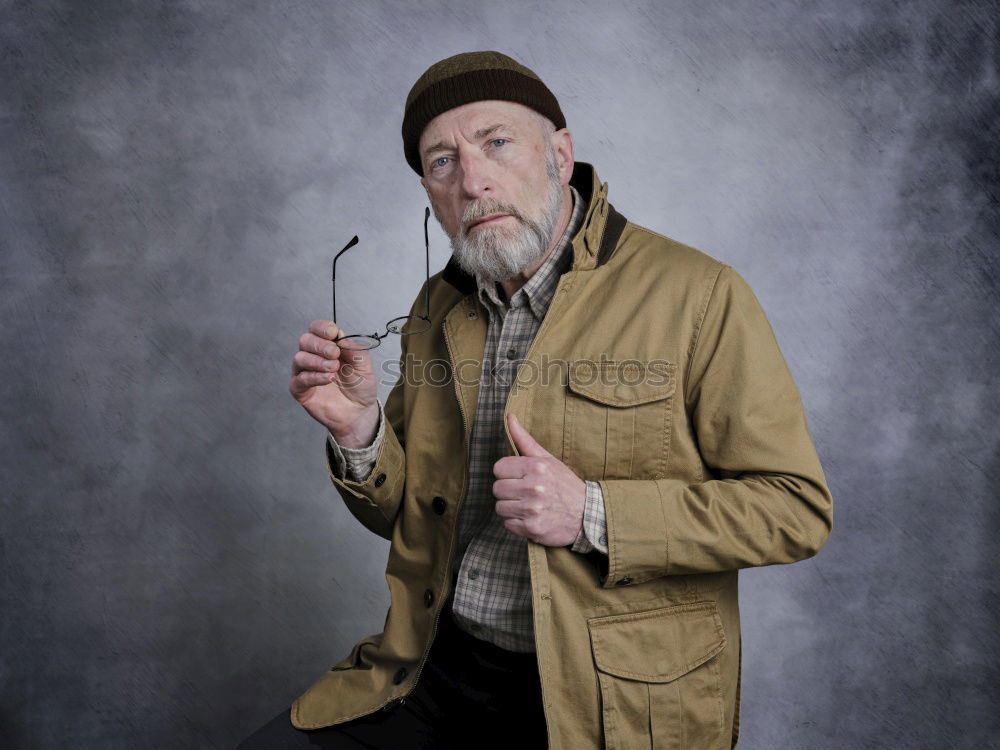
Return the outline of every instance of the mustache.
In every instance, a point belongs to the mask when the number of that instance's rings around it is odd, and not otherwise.
[[[517,219],[523,223],[528,223],[527,219],[516,207],[511,204],[505,204],[496,200],[486,198],[470,204],[465,208],[462,217],[462,232],[465,233],[465,229],[469,223],[489,215],[499,213],[507,214]]]

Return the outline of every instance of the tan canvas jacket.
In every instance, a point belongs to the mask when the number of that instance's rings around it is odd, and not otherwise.
[[[734,746],[738,731],[740,640],[737,569],[799,560],[817,553],[831,529],[831,499],[809,433],[798,393],[769,325],[750,288],[731,268],[691,248],[626,221],[606,200],[607,189],[591,166],[577,163],[572,182],[588,203],[585,221],[573,241],[573,268],[562,277],[550,308],[512,387],[507,407],[540,443],[584,479],[600,480],[607,511],[609,556],[529,544],[535,636],[550,747],[555,750],[656,748],[713,749]],[[487,322],[472,280],[451,264],[430,280],[431,331],[404,339],[403,376],[386,401],[385,412],[389,425],[374,469],[364,483],[334,480],[351,512],[370,530],[392,541],[386,575],[392,601],[383,632],[366,638],[293,704],[292,721],[299,728],[318,728],[362,716],[409,694],[418,679],[449,590]]]

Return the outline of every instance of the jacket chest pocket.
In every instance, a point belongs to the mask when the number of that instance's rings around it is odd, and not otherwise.
[[[675,364],[664,361],[642,362],[635,360],[611,361],[581,361],[572,362],[568,374],[568,392],[566,396],[566,427],[564,433],[563,460],[585,479],[657,478],[664,476],[671,435],[671,418],[674,393],[676,389]]]
[[[588,624],[601,695],[603,732],[606,750],[628,750],[641,747],[656,750],[721,750],[730,746],[730,736],[725,730],[719,659],[727,641],[716,605],[712,602],[700,602],[637,613],[590,618]]]

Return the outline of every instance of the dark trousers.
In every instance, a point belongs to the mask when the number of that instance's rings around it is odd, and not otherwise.
[[[325,729],[305,731],[295,729],[290,722],[288,711],[284,711],[239,745],[238,750],[277,750],[283,748],[311,748],[416,750],[426,748],[434,750],[512,748],[519,750],[543,750],[547,748],[546,731],[535,655],[510,652],[464,633],[453,622],[447,608],[440,616],[438,632],[416,687],[402,703],[397,702],[368,716]]]

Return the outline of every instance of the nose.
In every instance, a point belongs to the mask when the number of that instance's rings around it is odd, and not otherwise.
[[[479,150],[472,150],[461,155],[462,183],[462,190],[469,199],[477,199],[489,194],[493,189],[493,179],[490,161]]]

